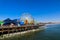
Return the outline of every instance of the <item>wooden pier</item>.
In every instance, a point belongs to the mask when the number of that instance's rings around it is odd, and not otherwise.
[[[19,32],[30,30],[39,28],[39,25],[23,25],[25,26],[21,26],[17,27],[19,26],[12,27],[6,26],[8,27],[4,26],[0,27],[0,35],[5,34],[7,34]]]

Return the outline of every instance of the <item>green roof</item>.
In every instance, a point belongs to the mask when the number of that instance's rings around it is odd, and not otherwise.
[[[0,24],[3,24],[5,22],[1,21],[0,20]]]

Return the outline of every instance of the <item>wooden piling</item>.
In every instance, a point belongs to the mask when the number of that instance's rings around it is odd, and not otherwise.
[[[16,27],[18,26],[14,27],[11,27],[7,26],[9,27],[5,26],[7,27],[3,26],[5,27],[0,27],[0,31],[3,35],[5,31],[6,32],[8,33],[6,34],[10,34],[10,32],[14,33],[14,31],[19,32],[23,31],[21,30],[25,31],[29,30],[34,29],[34,26],[36,25],[24,25],[26,26]],[[36,28],[38,27],[37,25]]]

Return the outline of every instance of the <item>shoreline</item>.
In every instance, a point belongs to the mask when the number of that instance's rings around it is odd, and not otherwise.
[[[47,24],[44,26],[53,25],[58,25],[56,24]]]

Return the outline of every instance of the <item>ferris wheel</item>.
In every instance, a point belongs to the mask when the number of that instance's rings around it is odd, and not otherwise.
[[[22,21],[27,24],[30,23],[34,23],[34,18],[28,13],[23,13],[20,18],[20,21]]]

